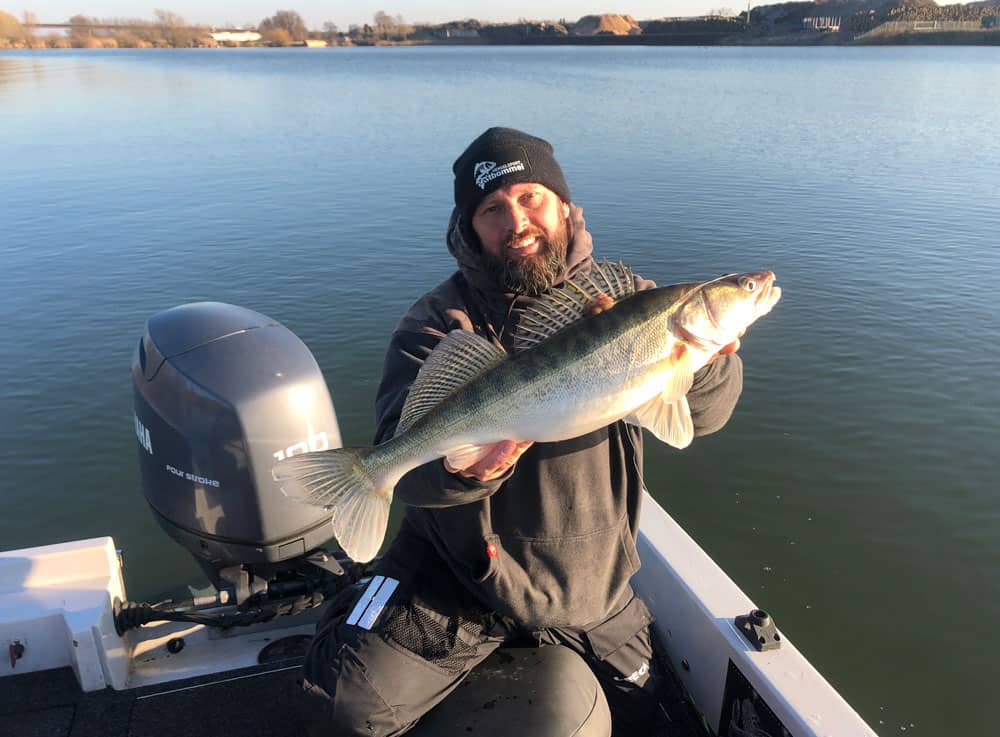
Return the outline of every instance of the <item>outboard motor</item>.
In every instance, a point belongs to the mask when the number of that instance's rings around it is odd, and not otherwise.
[[[193,554],[228,603],[238,603],[261,589],[274,574],[319,547],[333,536],[329,512],[287,499],[271,476],[273,464],[291,454],[340,447],[341,439],[333,404],[317,363],[303,342],[283,325],[257,312],[224,303],[204,302],[173,307],[150,318],[133,358],[134,411],[143,493],[163,529]]]
[[[220,594],[179,607],[170,601],[155,605],[114,600],[114,620],[119,633],[159,620],[191,622],[224,629],[252,625],[328,603],[334,612],[348,610],[377,563],[357,564],[340,554],[329,554],[320,547],[334,535],[328,511],[286,499],[270,473],[274,464],[288,455],[340,447],[341,439],[334,409],[320,370],[307,347],[289,329],[257,312],[224,303],[204,302],[173,307],[150,318],[132,360],[135,423],[143,493],[163,529],[196,557]],[[483,737],[498,737],[516,732],[526,737],[545,736],[609,737],[610,715],[601,687],[585,663],[568,649],[554,648],[518,648],[494,653],[440,706],[422,720],[412,734],[456,737],[474,730]],[[303,652],[308,636],[294,635],[270,643],[260,652],[259,663]]]

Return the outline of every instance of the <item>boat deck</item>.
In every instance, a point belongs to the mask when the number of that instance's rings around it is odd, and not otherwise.
[[[124,691],[81,692],[71,667],[5,677],[0,694],[0,735],[7,737],[161,737],[168,734],[186,737],[302,737],[307,733],[299,709],[299,679],[301,658],[297,656],[242,670]],[[671,721],[669,729],[656,737],[704,736],[710,734],[677,683],[665,708]],[[484,700],[482,690],[476,696],[476,670],[451,698],[467,698],[469,722],[459,733],[485,732],[491,730],[472,729],[476,723],[499,714],[491,699]],[[523,714],[524,703],[515,707]]]
[[[127,691],[108,690],[82,694],[70,667],[5,678],[0,699],[0,733],[9,737],[150,737],[175,734],[190,737],[266,736],[281,737],[305,734],[296,709],[290,708],[297,696],[298,665],[287,663],[261,666],[220,676],[210,676],[178,683]]]

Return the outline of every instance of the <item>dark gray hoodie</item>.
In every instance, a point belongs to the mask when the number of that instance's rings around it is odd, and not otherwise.
[[[623,595],[640,563],[635,548],[642,488],[642,435],[637,427],[619,421],[587,435],[558,443],[534,443],[505,477],[484,483],[447,472],[439,459],[410,472],[396,485],[395,496],[407,505],[402,530],[428,541],[451,571],[484,605],[530,629],[558,626],[582,627],[603,620]],[[446,332],[456,329],[470,330],[488,338],[495,335],[509,347],[517,313],[513,308],[529,299],[502,292],[482,265],[479,252],[466,242],[454,214],[448,228],[448,246],[460,270],[417,301],[400,321],[390,341],[376,404],[376,444],[392,436],[407,394],[419,367],[407,354],[419,356],[438,341],[425,328]],[[727,422],[742,388],[742,363],[736,355],[724,356],[698,372],[688,395],[696,436],[716,431]],[[592,266],[592,243],[579,207],[571,206],[569,247],[564,278]],[[650,288],[654,283],[637,278],[637,288]]]

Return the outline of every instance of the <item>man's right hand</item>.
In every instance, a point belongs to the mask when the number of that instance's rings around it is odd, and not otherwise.
[[[447,471],[483,482],[492,481],[504,475],[533,443],[533,441],[525,441],[518,443],[508,440],[493,445],[490,452],[477,462],[465,468],[455,468],[444,459],[444,465]]]

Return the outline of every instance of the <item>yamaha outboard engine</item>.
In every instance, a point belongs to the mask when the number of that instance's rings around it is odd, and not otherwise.
[[[287,499],[270,475],[275,462],[291,454],[340,447],[341,440],[334,408],[318,365],[307,347],[286,327],[262,314],[229,304],[203,301],[172,308],[150,318],[133,358],[134,405],[143,492],[163,529],[195,556],[227,602],[237,603],[259,590],[279,571],[324,544],[333,534],[327,511]]]
[[[134,412],[143,492],[162,528],[195,556],[220,593],[178,608],[172,601],[154,605],[114,600],[114,619],[119,633],[159,620],[191,622],[224,629],[253,625],[316,607],[326,599],[335,612],[346,611],[360,593],[377,561],[362,565],[320,547],[334,535],[328,511],[286,499],[270,473],[274,464],[288,455],[340,447],[341,439],[333,405],[319,368],[307,347],[282,324],[245,308],[206,301],[179,306],[151,317],[133,358]],[[445,703],[423,719],[412,734],[456,737],[474,730],[484,737],[503,735],[601,737],[610,735],[610,715],[601,687],[585,663],[568,649],[548,648],[495,652]],[[261,663],[301,651],[308,636],[294,635],[270,643],[258,655]],[[491,719],[483,719],[482,709],[490,710]]]

